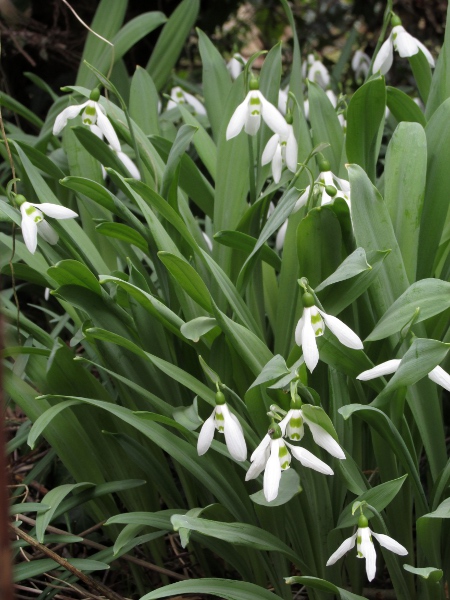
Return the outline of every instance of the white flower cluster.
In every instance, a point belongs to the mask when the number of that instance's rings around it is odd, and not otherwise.
[[[242,103],[238,105],[231,118],[226,131],[226,139],[229,140],[235,137],[243,130],[251,136],[256,135],[260,127],[262,118],[266,124],[274,133],[267,143],[262,155],[262,166],[271,163],[273,178],[276,184],[280,181],[282,170],[283,162],[291,172],[295,173],[297,169],[298,146],[291,123],[286,120],[277,108],[268,101],[259,90],[257,80],[252,80],[250,84],[250,90]]]

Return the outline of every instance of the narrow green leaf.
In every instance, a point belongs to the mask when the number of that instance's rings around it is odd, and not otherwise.
[[[393,115],[399,123],[403,121],[412,122],[416,122],[425,127],[427,122],[426,118],[419,106],[415,103],[413,99],[404,92],[396,88],[388,86],[387,88],[387,106]]]
[[[140,600],[155,600],[160,598],[171,597],[182,594],[208,594],[229,600],[281,600],[280,597],[264,588],[254,584],[245,582],[228,579],[202,578],[203,579],[189,580],[168,585],[151,592],[140,598]]]
[[[190,296],[203,308],[209,312],[212,312],[212,305],[209,290],[198,273],[187,261],[167,252],[159,252],[158,256],[170,273],[174,278],[186,292]]]

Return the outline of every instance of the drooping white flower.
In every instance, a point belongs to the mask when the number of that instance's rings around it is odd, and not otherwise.
[[[246,475],[246,481],[256,478],[264,471],[263,489],[266,500],[269,502],[273,500],[277,497],[281,475],[282,471],[290,468],[291,458],[290,450],[292,454],[302,465],[327,475],[334,475],[333,470],[325,463],[319,459],[306,449],[290,444],[282,439],[282,431],[280,426],[273,423],[269,431],[255,450],[251,457],[251,465]]]
[[[333,565],[356,544],[357,548],[357,558],[365,558],[366,564],[366,572],[369,582],[374,579],[376,572],[376,551],[372,540],[372,536],[376,539],[381,546],[399,555],[407,555],[408,551],[400,544],[392,538],[384,534],[378,534],[369,528],[367,518],[362,514],[358,520],[358,528],[355,534],[345,540],[327,561],[326,566]]]
[[[110,121],[106,115],[106,111],[99,103],[100,93],[98,89],[94,89],[91,93],[89,100],[80,105],[72,105],[63,110],[56,118],[53,129],[53,134],[58,135],[67,124],[68,121],[78,116],[83,109],[82,122],[89,127],[95,132],[92,128],[96,125],[113,149],[118,153],[121,149],[119,139]]]
[[[140,180],[141,178],[139,171],[137,167],[130,157],[124,153],[121,149],[117,150],[109,144],[110,149],[114,152],[124,165],[130,174],[134,179]],[[90,126],[91,131],[100,139],[103,140],[103,133],[98,126],[94,124]],[[102,164],[102,171],[103,179],[106,179],[107,173]]]
[[[319,358],[319,353],[316,340],[316,337],[323,335],[326,325],[344,346],[354,349],[363,349],[363,344],[359,337],[344,323],[336,317],[329,315],[315,306],[312,294],[308,293],[304,293],[302,297],[302,301],[304,307],[302,316],[298,322],[295,332],[295,340],[297,344],[302,347],[305,363],[311,373],[317,365]]]
[[[201,115],[206,115],[206,110],[202,103],[193,95],[185,91],[179,86],[176,86],[171,89],[170,98],[167,105],[167,110],[173,109],[179,104],[187,104],[191,106],[196,114]]]
[[[28,202],[22,195],[16,195],[16,202],[20,205],[20,209],[22,217],[21,225],[23,238],[26,246],[33,255],[37,247],[37,235],[38,233],[44,240],[53,245],[58,242],[59,237],[55,230],[44,220],[44,215],[60,220],[65,219],[74,218],[78,216],[76,212],[62,206],[50,203],[46,203],[36,204]]]
[[[350,186],[349,182],[336,176],[329,168],[329,164],[328,161],[322,161],[322,170],[317,178],[315,182],[315,186],[320,186],[321,192],[321,205],[329,204],[339,197],[343,198],[351,208],[350,191]],[[310,186],[309,184],[294,206],[293,213],[297,212],[302,207],[306,204],[310,193]]]
[[[362,50],[358,49],[355,53],[352,59],[351,64],[353,70],[355,74],[355,79],[366,78],[369,72],[371,60],[369,56],[364,52]]]
[[[286,121],[278,109],[269,102],[258,89],[251,89],[242,103],[238,105],[231,118],[226,131],[226,139],[229,140],[236,136],[243,130],[250,135],[254,135],[258,132],[261,122],[261,117],[272,131],[279,134],[287,137],[288,133],[288,129]]]
[[[229,409],[225,401],[225,397],[221,392],[217,392],[216,397],[216,405],[210,417],[203,424],[199,434],[197,445],[197,449],[199,456],[205,454],[210,447],[216,429],[225,436],[225,442],[230,453],[233,458],[238,461],[242,461],[246,460],[247,454],[247,449],[242,427],[237,418]]]
[[[363,381],[367,381],[378,377],[395,373],[398,369],[401,363],[401,359],[391,359],[359,374],[356,379]],[[428,374],[429,379],[438,384],[446,390],[450,391],[450,375],[439,366],[434,367]]]
[[[405,30],[397,16],[391,20],[394,25],[390,35],[381,46],[373,64],[373,74],[380,72],[383,76],[388,72],[392,65],[393,61],[393,50],[395,49],[402,58],[414,56],[421,50],[432,68],[435,66],[435,62],[429,50],[417,39],[405,31]]]
[[[283,435],[294,441],[300,441],[304,435],[304,422],[309,428],[316,444],[324,449],[333,456],[339,459],[345,459],[345,454],[334,438],[322,427],[308,419],[300,408],[290,408],[285,417],[280,421],[279,425],[282,431]]]
[[[262,155],[261,164],[265,165],[271,162],[273,179],[276,184],[280,181],[283,163],[284,162],[289,170],[295,174],[297,168],[298,148],[297,143],[292,125],[287,123],[287,135],[276,133],[268,140]]]
[[[316,59],[313,54],[309,54],[307,58],[307,62],[303,64],[302,68],[303,72],[303,77],[307,77],[309,80],[314,82],[321,86],[324,90],[328,87],[330,82],[330,76],[328,71],[321,61]]]
[[[243,69],[242,61],[244,64],[248,61],[239,53],[235,53],[232,58],[228,61],[226,65],[229,72],[233,80],[237,79],[241,73]]]

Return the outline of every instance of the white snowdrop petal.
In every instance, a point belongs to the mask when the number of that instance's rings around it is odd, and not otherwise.
[[[56,117],[55,122],[53,128],[53,134],[58,135],[66,125],[68,120],[75,118],[80,113],[82,109],[86,107],[88,103],[88,101],[80,105],[74,105],[70,106],[65,109]]]
[[[231,118],[227,127],[226,134],[226,139],[229,140],[233,138],[239,134],[242,130],[245,124],[248,114],[249,94],[245,99],[235,110]]]
[[[50,203],[43,203],[39,204],[32,204],[37,208],[42,211],[45,215],[60,220],[78,217],[78,214],[74,211],[70,209],[63,206]]]
[[[279,452],[279,447],[278,440],[273,440],[271,444],[271,452],[265,468],[263,486],[265,498],[269,502],[275,499],[278,494],[279,484],[282,472],[278,454]]]
[[[241,462],[247,459],[247,448],[242,428],[236,416],[231,413],[227,405],[222,405],[222,413],[224,417],[224,434],[227,447],[232,457],[236,460]]]
[[[436,366],[427,376],[434,382],[438,384],[450,392],[450,375],[439,366]]]
[[[345,459],[345,454],[339,445],[333,437],[320,426],[303,417],[305,422],[308,425],[315,443],[326,450],[330,454],[335,457],[339,459]]]
[[[293,214],[295,213],[306,204],[309,196],[310,190],[310,185],[308,185],[304,192],[300,196],[293,208],[292,213]]]
[[[356,532],[354,535],[344,540],[335,552],[331,555],[326,564],[326,566],[330,566],[334,564],[352,548],[354,547],[356,540]]]
[[[268,448],[270,443],[271,439],[268,433],[267,433],[252,454],[250,458],[251,462],[259,459],[259,457],[264,455],[266,448]]]
[[[278,145],[276,149],[276,151],[272,161],[272,173],[275,184],[279,182],[281,178],[282,168],[282,163],[283,165],[281,150],[280,146]]]
[[[58,242],[59,237],[56,231],[44,220],[41,220],[37,225],[37,229],[40,236],[49,244],[54,245]]]
[[[319,472],[326,475],[333,475],[334,473],[332,469],[325,463],[318,458],[313,454],[304,448],[292,445],[286,442],[286,444],[290,449],[294,457],[305,467],[310,468]]]
[[[264,149],[261,159],[261,163],[263,166],[271,162],[274,157],[276,151],[279,143],[280,138],[279,134],[275,133],[268,141]]]
[[[401,362],[401,359],[392,359],[376,366],[359,374],[356,379],[363,381],[370,380],[382,376],[394,373],[398,368]]]
[[[318,363],[319,357],[319,352],[317,347],[316,336],[311,321],[311,313],[309,308],[304,308],[303,319],[304,317],[302,332],[301,334],[303,354],[306,366],[312,372]]]
[[[341,320],[318,309],[318,311],[322,316],[326,325],[344,346],[354,349],[363,349],[363,344],[359,337],[344,323]]]
[[[37,246],[37,225],[33,218],[27,215],[24,215],[22,211],[22,219],[21,226],[24,242],[28,250],[33,254],[35,253]]]
[[[287,104],[288,98],[288,88],[284,88],[286,89],[280,89],[278,99],[278,109],[284,116],[286,113]]]
[[[288,138],[286,145],[286,164],[288,168],[291,172],[295,173],[297,169],[298,159],[298,147],[297,142],[292,131]]]
[[[214,436],[215,426],[215,409],[210,417],[203,424],[199,434],[197,445],[197,451],[200,456],[206,453],[210,446]]]
[[[419,49],[416,39],[411,35],[404,30],[402,26],[398,26],[394,28],[392,33],[394,46],[401,58],[410,57],[418,53]]]
[[[279,134],[284,137],[287,137],[288,133],[289,133],[288,126],[285,119],[278,109],[267,100],[260,93],[261,109],[262,116],[265,122],[272,131]]]
[[[373,73],[375,74],[379,71],[383,76],[388,72],[392,65],[393,61],[393,46],[392,41],[390,36],[382,45],[377,55],[373,64]]]
[[[89,124],[89,128],[94,135],[96,135],[99,139],[103,140],[103,134],[99,127],[95,124],[91,124],[90,126]]]
[[[140,173],[137,167],[130,157],[129,157],[123,152],[121,151],[116,153],[118,157],[124,165],[127,170],[134,179],[139,180],[141,179]]]
[[[277,234],[276,239],[275,246],[277,251],[281,251],[284,245],[284,242],[288,225],[288,220],[286,220],[280,228]]]
[[[261,116],[258,112],[257,114],[250,114],[248,115],[244,125],[244,130],[248,135],[253,136],[257,133],[260,127],[261,121]]]
[[[433,57],[429,51],[424,45],[423,43],[416,39],[416,43],[425,56],[431,67],[434,68],[435,66],[435,62]]]
[[[391,537],[384,534],[378,534],[372,531],[372,535],[379,543],[383,547],[399,555],[403,556],[408,554],[407,549]]]
[[[266,465],[267,461],[269,457],[269,449],[270,448],[266,447],[261,455],[258,456],[251,464],[249,469],[246,474],[245,480],[247,481],[255,478],[259,476],[263,471]]]
[[[198,115],[206,115],[206,111],[204,105],[193,95],[187,92],[184,92],[184,96],[186,100],[186,101],[194,110]]]
[[[121,151],[120,143],[117,135],[109,119],[101,110],[97,110],[97,124],[99,128],[108,142],[110,144],[114,151],[119,152]]]

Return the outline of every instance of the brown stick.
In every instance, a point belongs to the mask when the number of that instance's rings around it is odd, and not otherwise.
[[[65,559],[58,555],[48,548],[20,529],[11,525],[14,530],[14,533],[27,542],[31,546],[37,549],[70,572],[83,582],[91,589],[101,594],[110,600],[124,600],[124,598],[115,592],[84,573],[72,565]]]
[[[10,546],[10,542],[8,530],[9,517],[8,483],[6,449],[6,441],[4,429],[4,422],[6,411],[5,409],[2,382],[2,366],[0,362],[0,567],[0,598],[7,600],[13,600],[12,569]],[[3,349],[3,321],[0,316],[0,350]]]
[[[168,576],[177,580],[187,580],[189,577],[159,566],[154,564],[132,556],[128,554],[124,554],[117,558],[136,564],[145,568]],[[96,542],[83,538],[82,544],[100,550],[106,549],[108,547]],[[70,534],[66,531],[50,526],[46,528],[49,532],[64,535],[78,535],[76,534]],[[33,526],[36,524],[36,521],[24,515],[17,515],[18,520],[22,521]],[[83,537],[83,533],[82,535],[79,537]]]

